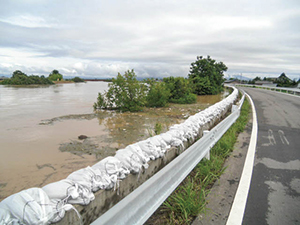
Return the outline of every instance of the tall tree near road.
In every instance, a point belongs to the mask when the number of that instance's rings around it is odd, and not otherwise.
[[[200,95],[212,94],[216,94],[220,93],[223,89],[223,85],[224,80],[223,75],[224,77],[224,72],[228,69],[226,65],[222,62],[217,62],[209,56],[208,55],[206,59],[201,56],[197,56],[197,60],[195,62],[191,63],[190,72],[188,76],[193,85],[194,91],[195,94]]]

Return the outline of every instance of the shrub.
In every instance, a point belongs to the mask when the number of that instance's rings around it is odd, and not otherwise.
[[[1,82],[2,85],[31,85],[35,84],[40,85],[48,85],[53,84],[52,82],[43,76],[40,77],[36,75],[32,75],[28,76],[26,74],[19,70],[15,70],[17,71],[14,71],[12,77]]]
[[[196,102],[197,100],[197,95],[192,93],[187,93],[189,94],[184,94],[181,98],[177,99],[170,99],[171,104],[172,103],[181,104],[191,104]]]
[[[79,77],[75,77],[71,80],[76,83],[80,82],[84,82],[84,80]]]
[[[106,109],[107,107],[107,103],[105,97],[105,96],[100,93],[98,93],[97,102],[95,102],[93,106],[94,110],[96,110],[98,108],[102,109],[100,108]]]
[[[137,80],[135,75],[134,70],[127,70],[123,76],[119,73],[116,79],[112,78],[112,83],[109,84],[109,89],[103,96],[99,93],[97,101],[94,105],[94,109],[101,108],[108,108],[112,109],[114,107],[120,110],[125,111],[140,111],[145,104],[146,100],[146,94],[147,88],[145,84],[141,83]]]
[[[150,85],[149,90],[147,94],[146,101],[146,106],[149,107],[163,107],[167,105],[169,98],[170,94],[170,90],[167,87],[165,83],[161,82],[157,82],[153,80],[149,80],[146,82]]]
[[[156,135],[160,134],[162,130],[162,124],[160,123],[156,123],[155,126],[154,131]]]
[[[54,70],[49,74],[48,79],[51,81],[61,81],[63,79],[63,75],[60,74],[58,70]]]
[[[169,78],[165,78],[162,80],[166,83],[167,87],[170,91],[170,95],[169,102],[183,104],[188,104],[195,103],[197,99],[196,95],[192,94],[192,89],[189,80],[182,77],[175,77],[177,78],[171,77],[167,77]]]

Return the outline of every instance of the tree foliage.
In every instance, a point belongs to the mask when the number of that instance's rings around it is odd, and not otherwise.
[[[184,104],[188,104],[195,103],[197,99],[196,95],[192,93],[192,90],[191,85],[189,80],[182,77],[170,77],[166,78],[163,78],[163,80],[170,92],[169,102],[173,103]]]
[[[223,74],[227,70],[227,66],[222,62],[217,62],[209,56],[208,55],[206,59],[201,56],[197,56],[197,60],[195,62],[191,63],[190,71],[189,76],[188,74],[189,79],[193,85],[194,91],[194,93],[198,95],[209,94],[216,94],[220,93],[223,89],[222,85],[224,81]]]
[[[52,81],[61,81],[63,79],[63,75],[58,72],[60,71],[56,70],[54,70],[49,74],[48,79]]]
[[[149,79],[146,81],[149,85],[149,89],[146,98],[146,106],[151,107],[162,107],[166,106],[169,100],[170,95],[170,91],[167,87],[166,83],[162,82],[158,82],[152,79],[152,80]]]
[[[282,73],[276,80],[275,83],[277,83],[277,86],[280,87],[292,87],[297,85],[297,83],[294,79],[294,81],[289,78],[284,74],[286,73]]]
[[[275,84],[278,84],[275,86],[280,87],[295,87],[299,81],[297,83],[296,80],[291,80],[291,79],[287,77],[285,73],[281,73],[281,75],[277,78],[264,77],[263,79],[263,81],[267,81],[272,82]],[[255,84],[257,80],[258,81],[262,81],[262,79],[259,77],[257,76],[253,79],[248,81],[248,84]]]
[[[138,81],[135,74],[134,70],[127,70],[123,76],[119,73],[116,79],[114,78],[112,79],[112,83],[109,84],[109,88],[107,92],[103,95],[99,92],[97,101],[94,105],[94,109],[101,108],[116,108],[123,111],[138,111],[142,109],[146,102],[146,95],[147,89],[146,85]]]
[[[82,82],[86,82],[84,80],[79,77],[75,77],[72,79],[71,80],[76,83]]]
[[[42,85],[46,85],[53,84],[53,82],[52,82],[43,76],[33,75],[27,76],[26,74],[19,70],[17,70],[13,72],[12,77],[1,82],[1,84],[6,85],[31,85],[35,84]]]
[[[257,76],[252,80],[250,80],[249,79],[248,84],[255,84],[256,81],[261,81],[261,78]]]

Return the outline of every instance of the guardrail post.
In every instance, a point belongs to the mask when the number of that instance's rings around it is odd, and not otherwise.
[[[208,160],[210,160],[210,149],[204,157],[205,158]],[[203,136],[207,135],[209,132],[209,130],[204,130],[203,132]]]
[[[235,112],[234,111],[238,110],[238,106],[236,105],[232,105],[231,112]]]

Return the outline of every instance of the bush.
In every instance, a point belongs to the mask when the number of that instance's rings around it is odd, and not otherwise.
[[[181,104],[188,104],[195,103],[197,99],[196,95],[193,94],[192,91],[191,85],[188,79],[186,79],[182,77],[175,77],[177,78],[171,77],[167,77],[169,78],[164,78],[163,80],[166,84],[167,87],[170,91],[170,95],[169,102]]]
[[[53,70],[49,75],[48,79],[51,81],[61,81],[63,79],[63,75],[60,74],[58,70]]]
[[[76,83],[81,82],[86,82],[84,80],[79,77],[75,77],[72,79],[71,80]]]
[[[163,107],[167,105],[169,98],[170,94],[170,90],[167,88],[166,84],[161,82],[157,82],[153,80],[149,80],[146,82],[150,85],[149,90],[147,94],[146,101],[146,106],[149,107]]]
[[[197,95],[192,93],[187,93],[189,94],[182,95],[184,96],[178,99],[170,99],[171,104],[172,103],[181,104],[191,104],[196,102],[197,100]]]
[[[43,76],[40,77],[36,75],[32,75],[28,76],[26,74],[19,70],[15,70],[17,71],[14,71],[12,77],[1,82],[2,85],[31,85],[35,84],[40,85],[49,85],[54,83],[52,82]]]
[[[107,107],[107,102],[105,98],[105,96],[100,93],[98,93],[97,102],[95,102],[93,106],[94,110],[96,110],[98,108],[102,109],[106,109]]]
[[[103,96],[99,93],[97,101],[94,105],[94,109],[101,108],[107,108],[111,109],[115,107],[117,109],[124,111],[138,111],[142,109],[146,102],[146,94],[147,88],[145,84],[139,82],[136,77],[134,70],[129,71],[128,69],[123,76],[119,73],[116,79],[112,78],[112,83],[109,84],[109,89]]]

